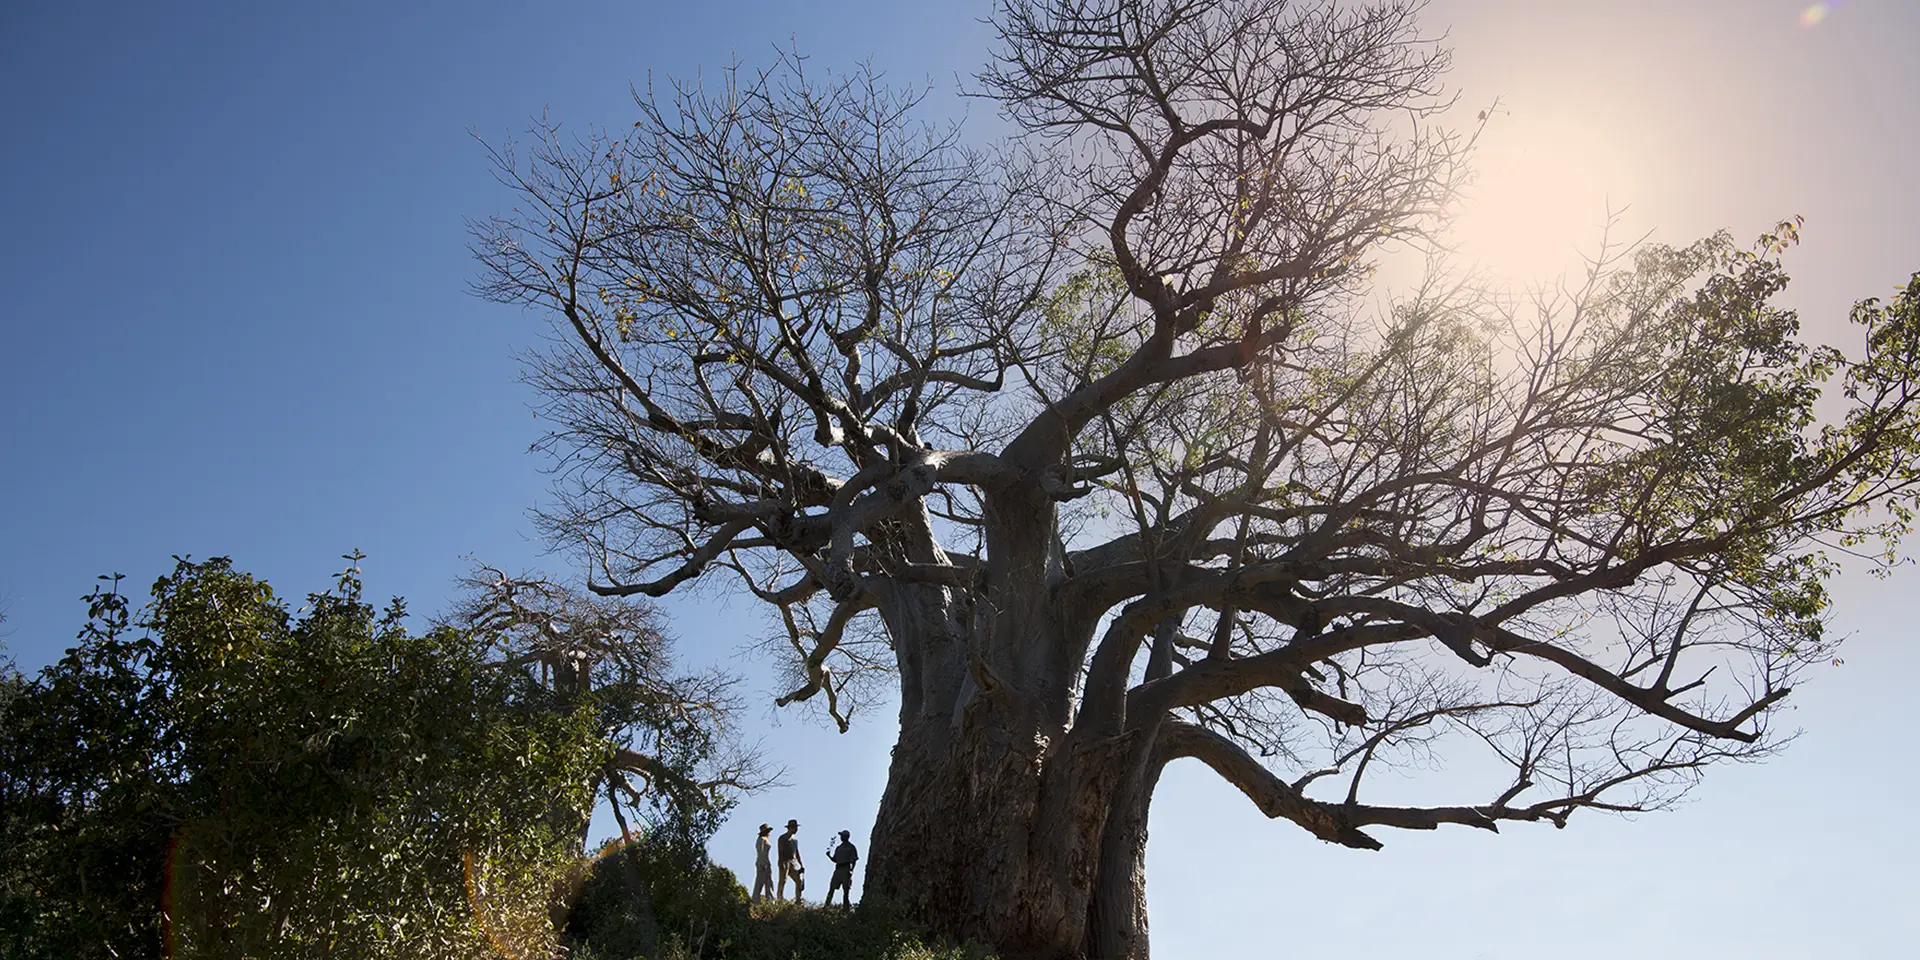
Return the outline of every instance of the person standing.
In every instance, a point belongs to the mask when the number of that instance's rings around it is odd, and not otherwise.
[[[832,850],[831,858],[835,866],[830,880],[830,884],[825,903],[830,907],[835,889],[841,890],[845,909],[850,910],[850,897],[853,868],[859,858],[857,850],[850,840],[850,832],[842,829],[839,833],[840,843]]]
[[[772,842],[770,838],[772,826],[762,823],[759,828],[755,844],[756,855],[755,868],[755,879],[751,900],[756,903],[774,895],[774,888],[771,858]]]
[[[790,819],[786,825],[786,830],[778,839],[777,851],[779,864],[778,884],[776,898],[784,900],[787,881],[792,878],[795,885],[795,903],[801,903],[804,884],[804,868],[797,839],[797,832],[800,825],[796,819]]]

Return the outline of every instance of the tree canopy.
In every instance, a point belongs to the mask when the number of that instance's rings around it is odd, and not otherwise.
[[[1207,0],[1006,0],[997,7],[998,48],[980,81],[1019,133],[987,148],[920,116],[923,91],[895,89],[867,69],[823,76],[798,58],[640,95],[632,127],[573,136],[550,124],[494,155],[517,212],[475,225],[483,293],[549,317],[554,334],[529,368],[564,476],[548,530],[586,555],[603,596],[656,595],[723,578],[766,604],[796,678],[781,702],[818,702],[842,727],[875,680],[896,685],[902,730],[869,859],[869,888],[913,905],[937,927],[1032,956],[1144,956],[1144,829],[1154,781],[1167,761],[1199,759],[1273,816],[1346,847],[1379,847],[1376,828],[1567,821],[1577,810],[1640,811],[1669,804],[1712,762],[1762,757],[1782,741],[1771,719],[1803,668],[1830,656],[1824,583],[1843,558],[1889,567],[1919,490],[1920,276],[1889,302],[1861,301],[1852,349],[1808,343],[1778,300],[1799,221],[1784,221],[1749,248],[1722,234],[1691,244],[1608,247],[1575,279],[1529,297],[1484,290],[1437,267],[1414,288],[1379,290],[1372,268],[1387,250],[1430,250],[1467,175],[1473,134],[1450,128],[1446,51],[1419,31],[1418,4]],[[1481,751],[1506,769],[1482,794],[1413,807],[1373,800],[1370,776],[1391,763],[1441,750]],[[943,837],[952,821],[989,825],[976,841]]]

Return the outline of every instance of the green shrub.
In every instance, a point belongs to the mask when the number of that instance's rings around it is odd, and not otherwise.
[[[35,677],[7,674],[0,704],[0,958],[157,956],[484,958],[509,940],[524,954],[552,947],[549,876],[573,860],[571,828],[591,807],[590,779],[606,750],[596,718],[586,707],[563,709],[523,674],[499,668],[486,639],[448,626],[411,634],[397,602],[382,613],[360,600],[357,570],[342,575],[336,592],[314,595],[292,612],[267,585],[220,559],[180,563],[157,583],[139,621],[118,588],[95,591],[80,644]]]

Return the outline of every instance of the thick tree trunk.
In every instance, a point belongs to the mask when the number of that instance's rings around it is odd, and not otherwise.
[[[1046,737],[1011,729],[980,707],[957,727],[929,723],[902,730],[871,841],[867,882],[870,895],[892,901],[945,936],[987,942],[1009,960],[1143,960],[1147,956],[1144,875],[1147,805],[1153,783],[1138,777],[1122,784],[1126,759],[1121,745],[1049,752]]]
[[[1091,635],[1092,623],[1062,624],[1051,591],[1062,575],[1052,502],[1036,491],[991,499],[986,514],[990,564],[983,595],[964,596],[936,586],[895,586],[881,594],[878,605],[900,655],[902,690],[901,732],[869,847],[868,895],[894,902],[944,936],[988,943],[1009,960],[1080,960],[1105,954],[1090,933],[1108,853],[1104,835],[1115,810],[1125,810],[1122,847],[1143,851],[1146,781],[1127,773],[1145,768],[1139,737],[1070,731],[1075,681]],[[1144,956],[1144,888],[1129,879],[1121,930],[1140,950],[1115,956]],[[1138,864],[1118,872],[1137,877]],[[1105,924],[1111,908],[1097,911]]]
[[[944,729],[937,721],[902,730],[871,842],[868,889],[901,905],[944,935],[1049,955],[1036,941],[1032,913],[1021,909],[1033,826],[1039,802],[1041,758],[1032,740],[1002,729]]]
[[[1111,810],[1102,839],[1100,864],[1087,921],[1088,954],[1095,960],[1149,960],[1150,952],[1146,891],[1145,855],[1151,798],[1159,776],[1160,764],[1154,763],[1130,776],[1115,792]]]

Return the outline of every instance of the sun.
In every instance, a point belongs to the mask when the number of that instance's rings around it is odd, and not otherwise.
[[[1545,281],[1581,267],[1583,257],[1595,254],[1606,236],[1610,216],[1621,215],[1610,238],[1615,243],[1636,238],[1625,234],[1637,218],[1628,215],[1642,188],[1631,134],[1600,118],[1571,111],[1497,110],[1480,137],[1471,161],[1474,174],[1447,234],[1449,243],[1462,262],[1498,278],[1521,282]]]

